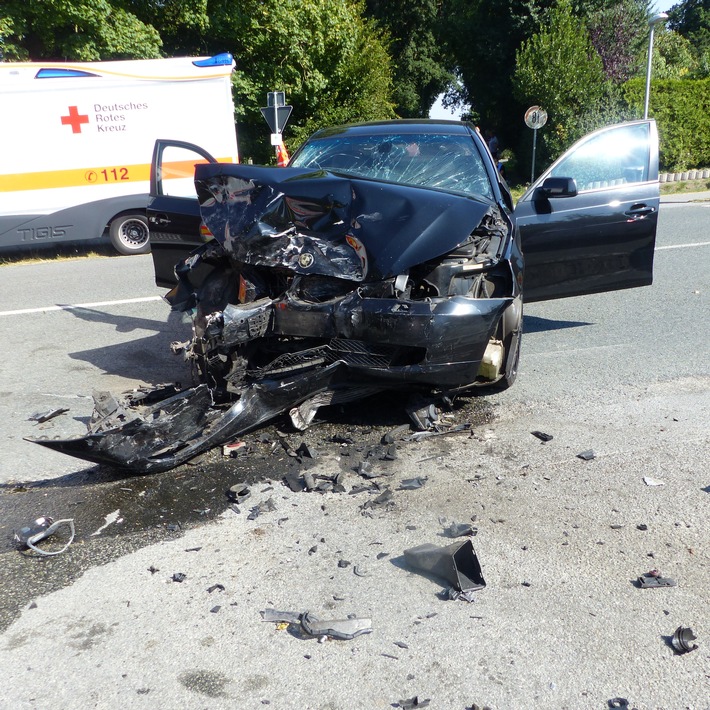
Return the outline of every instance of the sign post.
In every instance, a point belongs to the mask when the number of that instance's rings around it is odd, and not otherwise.
[[[285,104],[285,92],[281,91],[267,92],[267,107],[260,108],[261,113],[269,126],[271,130],[271,144],[275,146],[276,152],[277,162],[279,166],[285,166],[288,161],[288,155],[283,144],[282,132],[290,116],[293,106]]]
[[[537,130],[546,124],[548,117],[547,112],[539,106],[531,106],[526,112],[524,118],[526,125],[533,130],[533,146],[532,157],[531,180],[531,185],[534,181],[535,169]]]

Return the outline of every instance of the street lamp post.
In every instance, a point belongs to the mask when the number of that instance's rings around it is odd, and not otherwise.
[[[652,17],[649,21],[650,32],[646,78],[645,100],[644,109],[644,119],[648,118],[649,100],[651,73],[654,32],[655,26],[660,23],[665,23],[669,16],[665,13],[661,12]]]

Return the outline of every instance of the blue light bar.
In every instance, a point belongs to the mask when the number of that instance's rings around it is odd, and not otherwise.
[[[194,66],[205,67],[232,65],[233,57],[231,53],[221,53],[206,59],[193,61]]]

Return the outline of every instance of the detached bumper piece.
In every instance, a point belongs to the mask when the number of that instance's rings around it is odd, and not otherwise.
[[[328,367],[288,379],[265,380],[246,389],[233,405],[221,408],[213,405],[211,393],[206,384],[186,390],[145,408],[124,407],[119,404],[109,413],[101,411],[86,436],[72,439],[31,439],[27,440],[87,461],[127,469],[136,473],[160,472],[171,469],[220,444],[257,427],[276,416],[329,389],[339,391],[346,388],[343,365],[337,363]],[[101,410],[102,399],[96,396],[97,410]]]

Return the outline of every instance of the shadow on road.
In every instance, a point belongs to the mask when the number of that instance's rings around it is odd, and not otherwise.
[[[523,332],[541,332],[593,325],[593,323],[580,321],[572,321],[556,320],[534,316],[525,315],[523,321]]]

